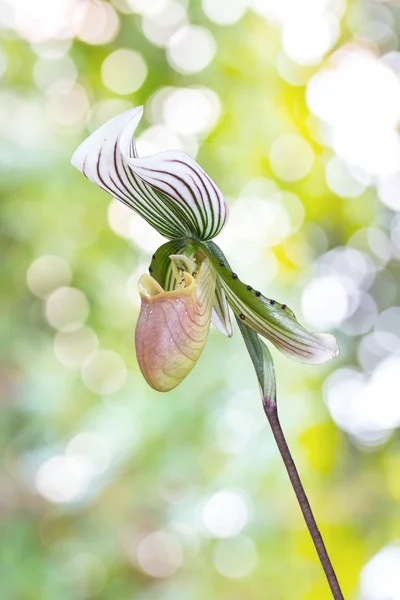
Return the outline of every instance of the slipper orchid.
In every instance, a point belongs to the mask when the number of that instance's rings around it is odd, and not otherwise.
[[[264,296],[249,285],[243,283],[231,269],[221,250],[211,241],[222,229],[227,221],[228,209],[221,191],[193,158],[180,151],[172,150],[145,157],[138,157],[135,144],[135,133],[144,110],[140,107],[122,113],[98,129],[81,144],[73,155],[72,164],[90,180],[138,213],[169,241],[155,251],[148,273],[140,278],[139,288],[142,304],[135,334],[138,363],[147,382],[156,390],[167,391],[177,386],[190,372],[203,350],[211,322],[228,337],[232,335],[229,306],[235,315],[255,366],[263,393],[269,395],[275,393],[270,390],[272,360],[268,350],[256,334],[263,336],[289,357],[311,364],[320,364],[338,355],[337,339],[329,333],[312,333],[303,328],[288,307]]]

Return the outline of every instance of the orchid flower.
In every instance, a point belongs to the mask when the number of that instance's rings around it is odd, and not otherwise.
[[[309,332],[296,319],[294,314],[287,306],[267,297],[240,280],[221,251],[212,240],[220,233],[228,220],[228,208],[220,190],[194,159],[185,153],[177,150],[164,151],[151,156],[139,157],[135,146],[135,134],[143,113],[143,107],[138,107],[127,111],[110,120],[91,135],[79,146],[72,158],[72,164],[90,180],[136,212],[169,241],[154,252],[148,273],[139,278],[141,309],[135,333],[137,359],[143,375],[151,387],[160,391],[169,391],[178,385],[191,371],[204,348],[211,322],[226,336],[232,336],[229,306],[234,313],[256,369],[263,394],[275,394],[269,387],[276,385],[271,374],[272,360],[269,352],[258,336],[264,337],[288,357],[310,364],[320,364],[338,355],[337,339],[331,334]]]

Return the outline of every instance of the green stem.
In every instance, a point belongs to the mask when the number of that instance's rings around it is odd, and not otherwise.
[[[320,561],[335,600],[345,600],[330,559],[322,537],[319,530],[295,464],[288,446],[279,420],[277,406],[274,402],[263,402],[264,410],[269,422],[276,442],[287,471],[303,515],[314,544]]]
[[[267,346],[262,342],[256,333],[236,317],[237,322],[256,372],[263,400],[263,406],[274,436],[306,523],[318,554],[322,566],[331,589],[334,600],[345,600],[316,522],[310,505],[302,484],[279,421],[276,400],[276,385],[273,361]],[[210,254],[219,261],[221,260],[230,268],[229,263],[221,250],[212,241],[203,246],[204,251],[210,258]]]

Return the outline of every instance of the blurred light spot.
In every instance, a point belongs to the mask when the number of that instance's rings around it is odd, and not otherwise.
[[[257,179],[246,185],[237,201],[230,203],[230,226],[221,233],[221,243],[229,252],[230,248],[233,252],[239,245],[242,251],[236,255],[237,271],[245,270],[249,281],[257,282],[260,289],[271,281],[277,275],[278,265],[276,256],[269,248],[279,244],[285,240],[292,232],[292,227],[296,228],[299,222],[301,207],[297,204],[301,201],[295,196],[280,193],[275,183],[266,179]],[[288,210],[293,207],[293,226]],[[263,223],[263,228],[258,227],[258,223]]]
[[[390,47],[394,49],[397,48],[398,42],[397,38],[391,26],[385,23],[375,20],[371,20],[363,23],[355,32],[354,38],[364,43],[372,42],[379,47],[383,46],[386,50]]]
[[[94,418],[91,422],[92,432],[82,432],[86,435],[83,440],[78,435],[72,447],[67,446],[67,453],[73,452],[81,455],[84,447],[84,453],[89,456],[93,469],[98,473],[106,468],[108,461],[118,462],[125,461],[127,456],[132,456],[132,452],[139,446],[142,434],[142,429],[138,411],[138,406],[145,394],[145,384],[140,379],[136,379],[135,387],[136,393],[136,403],[126,402],[124,397],[119,402],[113,397],[110,402],[104,402],[100,411],[96,411]],[[86,433],[95,434],[97,439],[88,441]]]
[[[393,545],[389,545],[384,548],[375,555],[364,567],[361,573],[360,581],[362,600],[400,600],[400,547]]]
[[[67,262],[61,257],[49,255],[44,255],[33,262],[30,266],[27,272],[27,284],[32,293],[41,298],[45,298],[56,289],[63,286],[67,286],[71,283],[72,277],[72,272]]]
[[[375,301],[370,295],[366,294],[361,296],[358,307],[348,320],[341,324],[341,330],[348,335],[355,336],[367,333],[374,325],[378,313],[378,309]]]
[[[334,193],[338,196],[344,198],[354,198],[360,196],[365,190],[367,187],[355,179],[346,165],[334,155],[329,161],[326,166],[326,178],[328,186],[331,190]]]
[[[351,167],[355,166],[374,176],[386,176],[397,171],[400,160],[400,140],[397,129],[400,118],[400,82],[393,70],[381,61],[371,51],[360,47],[350,46],[341,49],[334,57],[331,68],[326,68],[313,76],[307,85],[307,102],[311,111],[330,128],[330,144],[338,156]]]
[[[296,0],[252,0],[252,6],[254,10],[263,16],[284,26],[286,24],[301,18],[311,17],[324,13],[328,10],[333,12],[338,18],[342,17],[346,10],[346,0],[304,0],[300,3]]]
[[[141,540],[137,548],[137,560],[140,567],[147,575],[156,578],[165,578],[171,576],[182,566],[183,556],[181,545],[177,537],[170,533],[162,531],[156,531],[151,533]]]
[[[62,331],[57,333],[54,340],[54,352],[60,363],[69,368],[75,369],[79,369],[87,358],[98,349],[98,339],[94,332],[86,326],[74,331]]]
[[[285,24],[283,31],[283,36],[282,40],[284,49],[290,58],[294,61],[302,65],[312,65],[320,62],[325,54],[333,47],[339,37],[340,31],[339,23],[335,15],[327,11],[322,12],[309,13],[292,19]]]
[[[192,156],[195,157],[198,149],[198,144],[195,137],[185,136],[179,136],[168,127],[161,125],[154,125],[143,132],[136,140],[136,145],[139,156],[148,156],[164,150],[175,149],[184,150]]]
[[[165,239],[151,226],[138,215],[132,211],[131,224],[131,237],[135,245],[145,251],[153,253],[154,249],[165,243]]]
[[[72,87],[70,82],[66,81],[59,81],[52,85],[48,90],[46,96],[46,104],[48,116],[55,122],[66,127],[74,125],[80,125],[85,122],[85,118],[89,109],[89,100],[85,89],[79,84],[74,84]]]
[[[116,37],[119,30],[119,18],[114,8],[107,2],[100,0],[82,1],[74,12],[74,27],[76,36],[86,43],[93,45],[101,45],[109,43]]]
[[[346,19],[346,24],[350,31],[354,33],[366,22],[370,22],[370,20],[379,21],[388,25],[393,26],[394,24],[394,19],[393,14],[389,8],[384,5],[385,1],[381,2],[375,2],[369,6],[366,12],[363,6],[357,3],[349,6],[345,19]]]
[[[305,210],[302,202],[298,196],[290,192],[282,192],[281,197],[281,201],[283,206],[287,212],[291,225],[291,234],[292,234],[299,230],[303,223],[305,215]]]
[[[170,93],[177,89],[171,86],[165,86],[157,89],[152,95],[148,101],[149,109],[149,118],[151,122],[157,124],[164,119],[163,113],[164,109],[164,102],[168,97]]]
[[[143,16],[142,26],[144,35],[155,45],[162,47],[166,46],[174,33],[188,23],[186,10],[182,4],[175,0],[169,0],[167,4],[159,11],[153,14]]]
[[[37,165],[48,149],[50,142],[48,133],[49,127],[43,108],[43,99],[31,94],[18,95],[13,91],[4,87],[0,92],[0,128],[3,141],[0,147],[0,162],[15,169],[17,164],[20,172]]]
[[[387,332],[378,331],[365,336],[361,340],[357,349],[357,359],[361,367],[367,372],[372,372],[377,365],[386,357],[392,353],[400,353],[400,339],[394,334]]]
[[[225,538],[234,536],[241,532],[246,525],[249,519],[249,515],[248,500],[243,493],[233,490],[223,490],[210,497],[206,502],[203,508],[203,521],[205,526],[211,534],[216,537]]]
[[[131,236],[132,223],[131,225],[132,210],[125,205],[120,201],[114,198],[113,198],[108,207],[108,222],[111,230],[122,238],[129,239]]]
[[[68,39],[52,39],[44,41],[37,43],[31,43],[31,47],[34,53],[38,56],[46,60],[56,60],[66,56],[72,44],[72,40]]]
[[[75,589],[80,598],[91,598],[98,595],[105,585],[107,578],[107,571],[104,562],[98,557],[89,553],[78,553],[65,564],[64,570],[68,583]]]
[[[340,278],[349,294],[354,294],[358,295],[360,291],[368,288],[371,284],[373,280],[375,268],[369,254],[349,247],[337,247],[321,255],[316,262],[316,271],[320,277],[332,276]]]
[[[393,174],[379,180],[377,189],[379,198],[385,205],[394,210],[400,211],[400,171]]]
[[[376,270],[380,270],[386,265],[391,258],[391,246],[390,241],[386,234],[383,230],[372,227],[364,227],[366,228],[359,229],[351,237],[348,242],[348,245],[365,253],[364,257],[367,253],[371,266]]]
[[[291,225],[289,215],[282,203],[282,197],[279,193],[265,199],[251,196],[242,198],[233,205],[230,214],[230,221],[231,231],[225,234],[233,237],[235,230],[239,236],[249,240],[253,238],[254,244],[258,242],[265,247],[273,246],[277,245],[290,235],[291,231]],[[261,232],[258,225],[261,221],[264,225]]]
[[[342,281],[339,277],[327,276],[315,279],[308,284],[304,290],[302,296],[302,312],[309,323],[316,328],[330,328],[338,325],[347,317],[349,308],[349,303],[347,291]]]
[[[131,103],[127,100],[118,98],[108,100],[104,100],[94,104],[91,108],[88,117],[87,125],[90,131],[93,132],[109,120],[128,109],[132,108]]]
[[[391,68],[394,73],[399,77],[400,75],[400,53],[396,51],[392,52],[390,52],[385,54],[381,57],[381,61],[390,68]]]
[[[182,88],[180,89],[174,89],[167,95],[163,102],[162,109],[163,118],[167,126],[177,133],[185,135],[204,134],[212,130],[219,118],[221,110],[221,105],[218,96],[213,92],[205,88]]]
[[[240,192],[240,197],[251,197],[268,198],[274,196],[279,190],[279,188],[275,181],[272,180],[265,177],[260,177],[251,180],[246,183],[243,187]]]
[[[56,455],[43,463],[38,470],[36,477],[36,488],[41,495],[48,500],[55,503],[60,503],[72,501],[78,499],[84,494],[91,479],[91,475],[88,471],[86,462],[74,457],[66,457],[62,455]]]
[[[239,21],[244,15],[248,6],[248,0],[202,0],[203,11],[210,20],[220,25],[230,25]]]
[[[84,461],[88,464],[88,469],[94,474],[101,474],[106,471],[110,464],[110,453],[104,438],[104,435],[91,431],[83,431],[74,437],[68,444],[65,452],[66,456],[79,459],[79,460]]]
[[[303,268],[309,265],[312,261],[314,254],[313,250],[308,241],[307,236],[302,233],[295,236],[292,236],[284,242],[284,249],[285,255],[293,264]]]
[[[239,453],[243,451],[247,445],[254,437],[258,432],[260,428],[260,422],[252,415],[248,412],[237,408],[229,408],[222,415],[217,424],[217,432],[218,444],[222,451],[233,454]]]
[[[212,61],[216,52],[216,46],[214,38],[208,29],[197,25],[190,25],[182,28],[173,35],[169,41],[167,48],[167,59],[172,68],[178,72],[184,74],[191,74],[200,72]]]
[[[64,85],[69,84],[71,88],[77,79],[77,70],[74,61],[68,56],[62,56],[64,57],[54,60],[47,60],[40,58],[35,62],[33,73],[33,78],[37,87],[42,90],[46,91],[50,87],[56,83],[61,81]]]
[[[169,0],[127,0],[129,6],[131,7],[132,11],[136,12],[145,16],[154,15],[164,10]]]
[[[400,306],[393,306],[382,312],[377,319],[375,325],[375,330],[390,333],[396,336],[400,339]]]
[[[297,64],[293,61],[283,52],[281,52],[278,57],[277,68],[278,68],[278,72],[281,78],[288,83],[293,86],[302,86],[306,84],[311,75],[310,68],[306,68],[302,66]]]
[[[111,2],[115,7],[119,11],[124,14],[131,14],[135,11],[129,3],[129,0],[111,0]]]
[[[101,395],[106,395],[116,393],[125,383],[127,375],[127,371],[124,363],[122,359],[116,352],[109,350],[100,350],[89,357],[85,362],[82,368],[82,378],[86,386],[95,393]]]
[[[185,564],[190,566],[198,563],[200,552],[202,549],[201,540],[198,534],[196,527],[192,524],[185,521],[179,521],[175,520],[170,523],[170,530],[178,535],[183,548]],[[182,502],[182,495],[181,500]]]
[[[400,214],[398,214],[391,219],[390,226],[390,238],[392,246],[392,251],[397,260],[400,260]]]
[[[225,228],[221,235],[220,241],[228,254],[240,245],[241,251],[235,258],[235,267],[239,273],[246,272],[247,279],[253,283],[258,280],[257,286],[261,288],[273,280],[278,271],[278,262],[274,253],[269,247],[281,243],[290,232],[290,223],[288,215],[282,206],[267,202],[260,199],[241,199],[231,206],[229,220],[230,224],[229,228]],[[261,222],[267,227],[267,232],[256,224]]]
[[[279,178],[285,181],[297,181],[305,177],[311,169],[314,161],[314,153],[310,145],[304,139],[297,135],[292,134],[282,136],[273,142],[270,150],[269,157],[272,169]]]
[[[5,7],[9,9],[9,20],[8,25],[17,31],[18,35],[32,43],[41,43],[53,38],[65,39],[73,36],[71,20],[72,15],[79,5],[79,0],[59,0],[56,2],[49,0],[36,0],[32,2],[25,0],[8,0]]]
[[[360,442],[366,445],[381,443],[386,440],[392,429],[400,426],[400,405],[398,401],[398,375],[400,368],[400,355],[390,355],[377,364],[369,378],[365,375],[352,369],[341,369],[329,376],[324,385],[324,397],[333,418],[338,425],[353,436]]]
[[[78,289],[70,287],[61,287],[54,291],[48,298],[46,304],[46,316],[49,322],[53,327],[62,331],[69,332],[79,329],[85,322],[89,313],[89,304],[84,294]]]
[[[228,578],[233,579],[239,579],[245,577],[254,571],[257,567],[259,562],[257,550],[254,544],[250,538],[243,536],[239,536],[233,539],[217,541],[213,553],[213,560],[215,567],[219,573]]]
[[[104,61],[101,68],[102,79],[105,86],[110,90],[115,93],[123,95],[134,93],[142,86],[146,78],[148,72],[146,63],[141,54],[133,50],[121,48],[111,53]]]
[[[369,294],[371,294],[380,309],[383,310],[394,304],[397,291],[397,284],[393,276],[388,271],[384,270],[377,273],[376,274],[373,282],[369,289]]]

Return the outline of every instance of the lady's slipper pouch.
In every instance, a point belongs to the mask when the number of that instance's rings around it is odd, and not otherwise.
[[[149,270],[139,281],[141,308],[135,336],[137,358],[141,370],[148,384],[159,391],[168,391],[177,386],[190,372],[203,350],[211,321],[223,333],[230,337],[232,330],[228,305],[232,309],[243,331],[248,328],[271,342],[283,353],[292,358],[311,364],[320,364],[339,354],[336,339],[332,334],[309,332],[298,323],[293,312],[285,305],[268,298],[241,281],[230,268],[222,252],[212,240],[222,229],[227,221],[228,209],[222,194],[216,185],[192,157],[180,151],[172,150],[139,159],[135,144],[135,133],[144,110],[140,107],[122,113],[98,129],[81,144],[73,155],[72,162],[86,177],[135,211],[169,240],[155,252]],[[269,361],[270,353],[264,354],[264,361]]]

